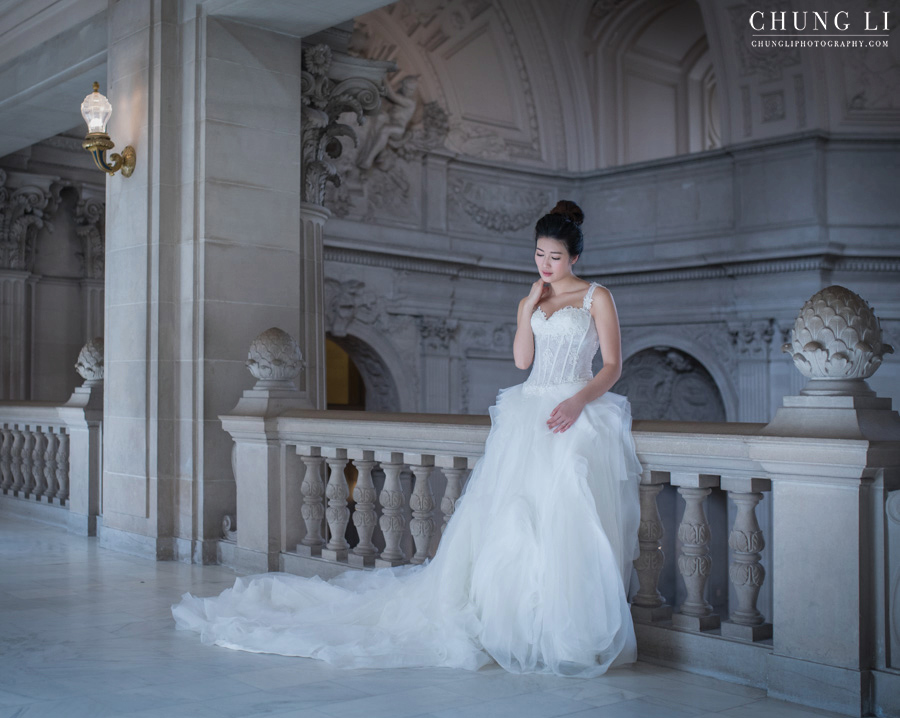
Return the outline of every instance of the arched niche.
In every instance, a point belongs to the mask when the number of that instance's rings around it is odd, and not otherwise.
[[[330,334],[326,336],[347,353],[361,376],[364,384],[365,410],[377,412],[403,412],[403,405],[397,383],[387,361],[383,357],[371,344],[357,336],[350,334],[335,336]]]
[[[720,391],[709,371],[693,355],[669,346],[652,346],[637,352],[624,361],[621,377],[611,390],[629,397],[635,420],[657,420],[726,422],[726,408]]]

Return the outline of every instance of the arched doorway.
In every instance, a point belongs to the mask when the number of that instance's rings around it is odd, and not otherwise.
[[[368,343],[357,337],[348,334],[343,336],[326,335],[326,346],[328,407],[383,412],[400,412],[401,408],[397,387],[393,376],[384,360]],[[332,396],[339,400],[345,399],[351,404],[345,405],[333,404]],[[331,389],[333,380],[335,389]]]
[[[621,379],[611,388],[615,392],[627,396],[631,404],[633,417],[638,420],[658,420],[724,422],[726,418],[725,406],[720,392],[712,376],[698,360],[689,354],[668,346],[655,346],[638,352],[624,361]]]
[[[332,339],[326,337],[326,393],[328,409],[355,410],[361,411],[366,409],[366,398],[365,386],[362,376],[349,354]]]

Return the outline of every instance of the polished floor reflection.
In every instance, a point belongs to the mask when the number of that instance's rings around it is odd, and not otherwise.
[[[234,573],[221,567],[151,561],[100,549],[96,540],[72,536],[60,529],[0,514],[0,718],[51,716],[71,718],[114,716],[216,717],[278,715],[305,718],[404,718],[423,717],[548,718],[558,716],[653,717],[725,716],[733,718],[806,718],[835,715],[765,698],[760,690],[642,663],[590,680],[511,675],[494,666],[475,673],[445,669],[348,671],[332,668],[313,660],[243,653],[201,645],[196,634],[176,632],[168,608],[185,591],[209,596],[232,584]]]

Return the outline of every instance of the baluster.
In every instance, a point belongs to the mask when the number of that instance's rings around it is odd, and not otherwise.
[[[44,453],[44,473],[46,485],[44,495],[49,503],[57,496],[59,487],[56,477],[57,464],[56,455],[58,450],[59,438],[56,430],[48,430],[46,446]]]
[[[357,566],[373,566],[377,550],[372,541],[372,536],[377,523],[377,514],[375,508],[376,492],[372,478],[372,471],[376,464],[374,460],[374,452],[361,450],[349,450],[348,455],[353,461],[358,471],[358,476],[353,495],[356,504],[352,519],[359,537],[359,542],[351,551],[348,558],[350,564]]]
[[[429,481],[434,462],[434,456],[414,454],[410,458],[410,469],[414,477],[414,487],[410,497],[410,507],[412,511],[412,519],[410,523],[410,528],[415,544],[415,553],[410,562],[421,565],[429,556],[430,544],[435,528],[433,513],[435,505],[433,493]]]
[[[23,484],[23,494],[25,498],[30,498],[33,494],[34,489],[33,462],[33,452],[35,441],[35,432],[27,427],[23,429],[24,441],[21,449],[20,458],[22,470]]]
[[[639,589],[633,598],[631,610],[635,620],[649,623],[671,619],[672,610],[658,590],[659,577],[665,562],[665,555],[661,547],[664,530],[658,508],[657,497],[669,479],[668,472],[644,471],[639,488],[640,494],[640,522],[638,534],[640,550],[640,556],[633,561],[639,580]]]
[[[40,427],[36,427],[34,431],[34,446],[32,452],[32,470],[34,487],[33,492],[34,498],[39,501],[44,495],[46,486],[44,476],[44,455],[46,444],[47,443],[45,433]]]
[[[4,426],[0,428],[0,435],[2,435],[2,442],[0,442],[0,489],[4,494],[8,493],[13,483],[13,475],[11,467],[11,454],[13,439],[13,435],[12,430]]]
[[[765,569],[760,563],[762,550],[765,546],[764,536],[757,521],[756,508],[763,497],[762,491],[771,491],[771,480],[754,478],[750,479],[723,479],[722,484],[736,505],[737,513],[729,539],[729,545],[734,553],[729,573],[738,601],[737,609],[729,612],[729,620],[722,623],[722,635],[750,641],[757,641],[772,637],[772,623],[766,623],[765,618],[756,605],[758,596],[765,579]]]
[[[12,491],[15,496],[19,496],[23,490],[24,484],[24,478],[22,470],[21,454],[25,439],[23,431],[17,427],[13,427],[11,431],[13,435],[13,440],[10,458],[10,465],[13,478]]]
[[[673,626],[699,631],[719,628],[721,618],[712,612],[712,606],[704,599],[704,591],[710,575],[712,562],[708,549],[710,534],[709,526],[703,507],[703,501],[711,492],[711,486],[718,486],[719,477],[707,475],[682,475],[677,478],[673,473],[671,480],[684,500],[685,508],[682,521],[678,528],[678,537],[682,544],[682,549],[678,559],[678,568],[685,582],[687,596],[679,611],[672,616]]]
[[[441,527],[442,536],[450,520],[456,509],[456,504],[462,492],[463,481],[468,469],[468,461],[466,457],[437,457],[435,462],[441,469],[447,480],[445,491],[441,501],[441,509],[443,516],[443,521]]]
[[[328,500],[328,506],[326,512],[326,518],[330,534],[329,540],[322,552],[322,557],[334,561],[343,561],[347,560],[349,544],[346,540],[345,535],[350,518],[350,514],[347,504],[349,490],[344,471],[348,462],[346,449],[335,448],[322,450],[326,455],[326,462],[330,471],[329,479],[326,488],[326,496]]]
[[[400,545],[406,529],[406,520],[404,516],[404,496],[400,479],[400,473],[404,465],[402,453],[390,452],[376,452],[375,457],[380,462],[385,475],[384,486],[379,496],[382,512],[379,524],[385,539],[385,548],[375,562],[375,566],[393,566],[406,563],[406,557]]]
[[[56,497],[60,506],[64,506],[67,502],[69,494],[69,438],[68,434],[61,431],[59,435],[58,446],[56,456],[56,474],[58,486],[59,486]]]
[[[325,542],[322,533],[322,522],[325,512],[323,503],[324,485],[322,477],[322,467],[325,460],[322,456],[319,447],[301,447],[307,451],[303,454],[300,447],[296,447],[306,468],[301,488],[301,493],[303,497],[303,504],[301,508],[301,515],[306,526],[306,534],[297,547],[297,552],[309,556],[319,556]]]

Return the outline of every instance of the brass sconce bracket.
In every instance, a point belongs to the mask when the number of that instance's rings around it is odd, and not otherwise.
[[[87,134],[82,146],[91,153],[97,167],[112,176],[119,170],[124,177],[130,177],[134,170],[136,162],[136,152],[132,146],[126,146],[121,154],[113,152],[110,156],[111,164],[106,161],[106,152],[115,146],[108,134],[96,132]]]

